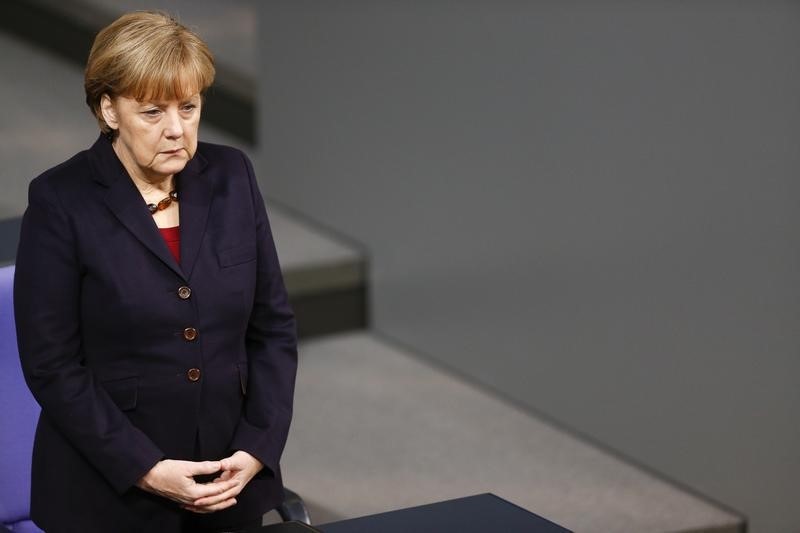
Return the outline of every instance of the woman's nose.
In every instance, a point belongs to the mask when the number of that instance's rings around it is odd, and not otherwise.
[[[177,109],[174,110],[168,109],[165,114],[164,132],[166,137],[174,139],[175,138],[180,138],[183,133],[183,125]]]

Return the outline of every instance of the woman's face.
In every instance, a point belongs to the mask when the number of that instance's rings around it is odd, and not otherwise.
[[[202,100],[198,92],[182,100],[152,101],[141,101],[126,97],[117,97],[112,100],[108,96],[104,96],[101,102],[101,109],[107,124],[118,131],[118,135],[113,144],[115,151],[125,167],[132,176],[149,182],[161,181],[181,171],[193,156],[197,147],[197,138]]]

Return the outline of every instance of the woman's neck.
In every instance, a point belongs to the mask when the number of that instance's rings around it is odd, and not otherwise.
[[[174,188],[174,175],[167,176],[159,181],[150,181],[134,175],[129,172],[130,177],[141,194],[144,197],[155,194],[168,195]]]

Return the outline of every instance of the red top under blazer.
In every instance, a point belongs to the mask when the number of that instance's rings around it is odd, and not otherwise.
[[[14,302],[20,356],[26,380],[42,409],[34,445],[31,510],[33,521],[49,532],[93,532],[178,531],[182,512],[175,503],[137,489],[134,484],[160,459],[216,460],[243,449],[266,465],[242,492],[233,508],[200,517],[205,526],[227,528],[253,519],[282,502],[283,493],[279,463],[290,425],[297,358],[295,323],[284,286],[265,207],[249,161],[240,150],[199,142],[197,153],[177,177],[180,191],[180,266],[169,251],[141,197],[104,135],[90,148],[31,181],[17,257]]]

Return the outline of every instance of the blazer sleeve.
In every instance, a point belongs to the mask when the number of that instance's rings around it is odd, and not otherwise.
[[[274,475],[278,470],[278,463],[287,439],[292,413],[294,389],[297,364],[297,340],[294,314],[289,304],[263,199],[259,190],[250,160],[242,153],[249,180],[255,216],[257,245],[257,275],[253,307],[246,333],[246,347],[248,359],[248,382],[244,411],[235,431],[231,449],[246,451],[261,461]]]
[[[74,227],[60,204],[56,193],[43,176],[32,182],[29,189],[29,204],[23,218],[16,263],[14,287],[14,304],[19,352],[26,381],[42,410],[42,414],[108,481],[120,494],[128,489],[164,456],[161,450],[142,432],[132,424],[97,381],[91,369],[83,364],[80,319],[82,270]]]

